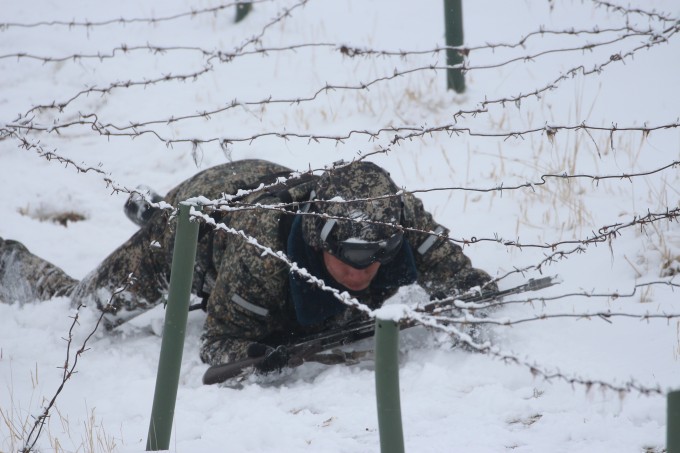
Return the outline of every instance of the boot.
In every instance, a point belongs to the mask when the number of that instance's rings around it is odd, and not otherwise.
[[[0,237],[0,302],[11,303],[22,303],[39,300],[46,300],[56,297],[68,295],[78,281],[70,277],[60,268],[32,254],[22,243],[12,240],[4,240]]]

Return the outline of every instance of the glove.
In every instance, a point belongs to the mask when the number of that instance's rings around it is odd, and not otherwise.
[[[248,357],[254,358],[264,356],[264,358],[259,364],[255,366],[256,370],[260,373],[265,374],[275,371],[280,371],[287,366],[290,358],[290,354],[287,348],[283,345],[273,348],[267,345],[260,343],[252,343],[248,346],[247,351]]]

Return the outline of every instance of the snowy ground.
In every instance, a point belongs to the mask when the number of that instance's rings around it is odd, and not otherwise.
[[[680,59],[679,7],[671,1],[620,2],[623,6],[655,13],[626,12],[594,1],[463,2],[466,47],[525,42],[523,46],[495,46],[469,51],[466,94],[446,92],[444,71],[445,53],[348,56],[338,46],[386,51],[431,50],[444,45],[443,2],[333,1],[310,0],[304,7],[293,1],[259,1],[244,22],[233,24],[234,7],[219,8],[215,0],[148,2],[37,1],[4,4],[0,28],[0,210],[0,237],[18,240],[80,279],[136,230],[121,211],[127,195],[114,190],[146,184],[163,193],[198,170],[233,159],[264,158],[301,170],[390,148],[370,158],[389,169],[397,183],[411,190],[452,187],[503,191],[443,190],[418,193],[439,221],[450,227],[452,239],[503,238],[500,242],[478,241],[464,248],[474,264],[501,278],[503,289],[541,275],[537,267],[549,254],[566,253],[539,267],[545,276],[559,274],[565,282],[534,296],[549,297],[570,294],[635,294],[628,298],[568,296],[551,301],[509,305],[494,316],[513,321],[544,314],[625,313],[633,317],[554,318],[492,328],[491,336],[499,350],[544,372],[560,375],[549,380],[521,365],[449,348],[444,334],[417,328],[402,334],[401,397],[407,451],[526,452],[661,452],[665,444],[666,391],[678,387],[680,339],[678,318],[640,320],[641,314],[680,314],[672,284],[636,285],[671,281],[680,268],[680,228],[666,219],[625,228],[607,242],[583,245],[583,253],[567,253],[608,225],[623,225],[649,214],[678,210],[678,166],[653,172],[680,160]],[[371,363],[351,367],[307,365],[275,378],[254,378],[239,388],[202,386],[198,344],[204,314],[190,313],[171,451],[300,452],[376,452],[379,445]],[[36,448],[41,451],[141,451],[145,448],[160,342],[163,311],[157,308],[111,336],[97,331],[55,404]],[[65,298],[19,306],[0,302],[0,452],[20,450],[29,429],[61,383],[69,328],[75,313]],[[399,141],[408,131],[380,133],[375,139],[361,132],[393,127],[435,128],[446,125],[470,129],[456,133],[435,131]],[[70,359],[94,327],[95,315],[83,310],[75,330]],[[416,288],[406,288],[393,302],[414,304],[426,297]],[[49,219],[70,211],[86,218],[63,226]],[[650,175],[594,180],[588,177],[645,173]],[[561,377],[605,382],[592,388]],[[65,103],[64,109],[31,110],[33,106]],[[632,384],[651,393],[611,389]],[[244,54],[221,62],[216,52]],[[540,179],[545,173],[581,177]],[[43,156],[50,151],[75,165]],[[572,127],[551,134],[545,126]],[[37,130],[16,128],[24,119]],[[292,8],[287,18],[274,20],[285,8]],[[168,121],[205,112],[210,116]],[[645,134],[638,129],[672,126]],[[531,247],[575,240],[551,248]],[[125,135],[103,137],[103,129]],[[531,181],[534,187],[510,190]],[[193,9],[197,14],[170,18]],[[311,135],[345,140],[309,139]],[[482,108],[477,114],[453,115]]]

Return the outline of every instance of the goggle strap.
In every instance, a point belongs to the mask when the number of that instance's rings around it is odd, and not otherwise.
[[[310,194],[309,199],[301,208],[300,211],[304,213],[308,213],[310,211],[311,205],[316,196],[316,194],[315,190],[312,190]]]
[[[336,219],[330,219],[328,220],[327,220],[322,229],[320,233],[320,238],[322,242],[326,242],[328,236],[335,225],[336,223]]]

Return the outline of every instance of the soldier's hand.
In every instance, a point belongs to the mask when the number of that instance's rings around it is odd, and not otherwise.
[[[252,358],[260,357],[264,356],[264,360],[254,367],[258,370],[257,371],[263,374],[269,373],[275,371],[280,371],[287,366],[290,356],[288,349],[283,344],[275,348],[261,343],[251,343],[248,347],[247,352],[248,356]]]

